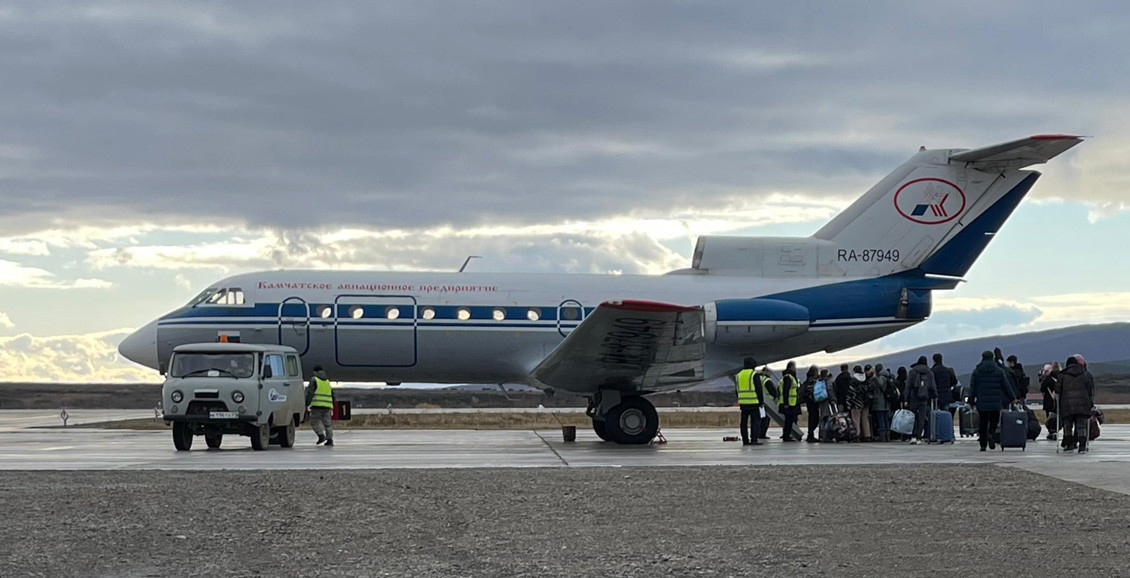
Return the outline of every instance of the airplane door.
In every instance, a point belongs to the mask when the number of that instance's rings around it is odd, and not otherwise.
[[[296,297],[290,297],[280,303],[278,311],[278,344],[293,347],[301,355],[305,355],[309,349],[310,312],[308,303],[303,299]]]
[[[406,296],[342,295],[335,300],[336,312],[334,329],[337,362],[343,366],[380,367],[411,367],[417,364],[417,306],[415,298]]]
[[[585,311],[583,305],[578,301],[570,299],[564,301],[558,306],[557,313],[557,325],[559,333],[563,336],[568,335],[572,330],[578,326],[585,316]]]

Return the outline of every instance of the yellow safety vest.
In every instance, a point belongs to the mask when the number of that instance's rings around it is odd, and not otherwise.
[[[799,385],[796,378],[789,374],[785,374],[782,380],[778,400],[778,404],[785,407],[794,407],[798,405],[798,393]]]
[[[755,405],[760,403],[757,390],[753,381],[754,371],[750,369],[744,369],[737,374],[736,388],[739,405]]]
[[[333,408],[333,400],[332,389],[329,381],[318,377],[314,377],[316,388],[310,407],[313,408]]]

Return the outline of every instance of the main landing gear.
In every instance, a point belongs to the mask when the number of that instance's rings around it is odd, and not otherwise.
[[[591,399],[587,413],[592,419],[594,432],[603,440],[623,444],[648,444],[659,432],[659,417],[654,405],[647,399],[639,395],[623,395],[617,390],[601,390]]]

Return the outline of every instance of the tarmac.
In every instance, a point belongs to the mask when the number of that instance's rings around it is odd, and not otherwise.
[[[190,452],[175,452],[168,431],[148,431],[63,428],[58,412],[35,410],[0,411],[0,470],[238,470],[472,468],[551,468],[574,467],[875,465],[924,464],[987,464],[1020,469],[1123,494],[1130,494],[1130,425],[1106,425],[1086,455],[1057,453],[1057,443],[1042,439],[1029,443],[1025,451],[1013,449],[979,452],[974,438],[958,438],[954,444],[912,445],[904,443],[834,444],[785,443],[773,438],[760,447],[722,441],[722,437],[736,435],[736,429],[675,429],[662,431],[669,443],[644,446],[621,446],[600,441],[591,430],[578,430],[576,442],[564,442],[561,430],[343,430],[336,433],[334,448],[315,446],[313,433],[304,426],[291,450],[273,446],[262,452],[253,451],[247,438],[226,435],[221,450],[208,450],[199,436]],[[74,410],[68,417],[68,426],[155,416],[150,410]]]

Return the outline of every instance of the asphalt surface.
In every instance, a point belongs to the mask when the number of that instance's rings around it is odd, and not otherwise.
[[[971,465],[475,469],[332,471],[134,471],[0,472],[0,490],[9,524],[0,525],[0,576],[37,576],[672,576],[1109,576],[1126,574],[1130,541],[1130,497],[1009,468]]]

